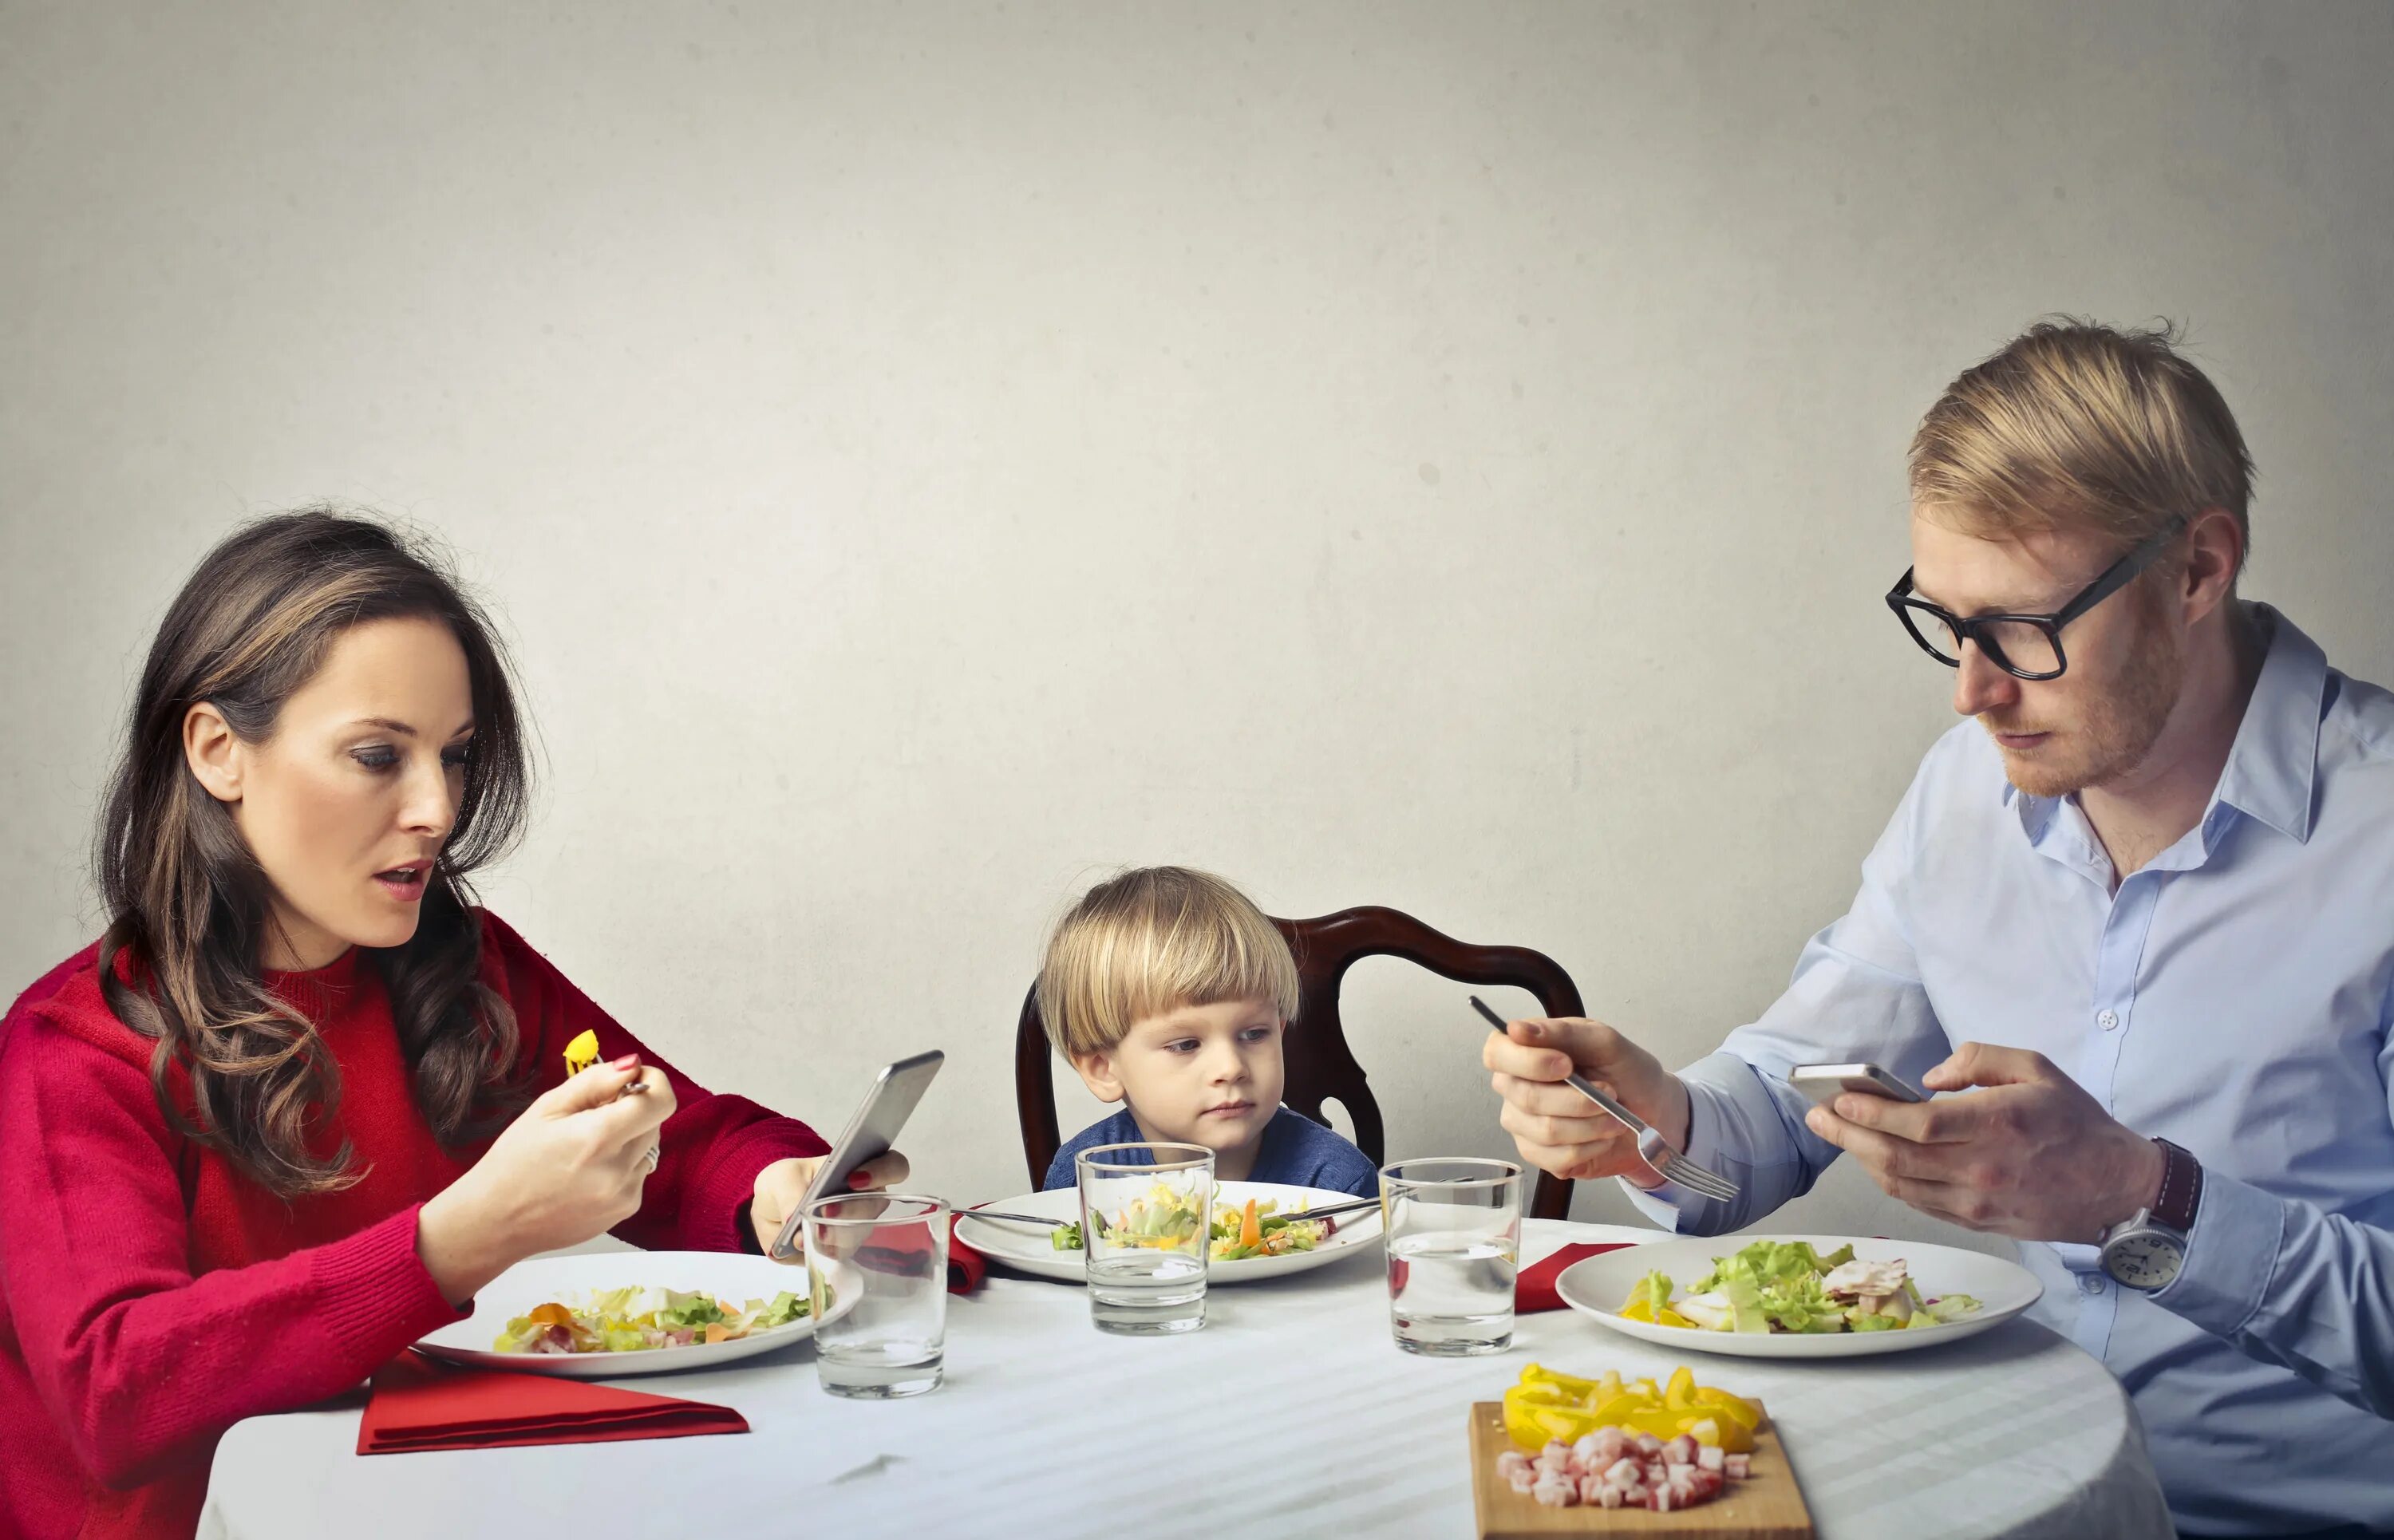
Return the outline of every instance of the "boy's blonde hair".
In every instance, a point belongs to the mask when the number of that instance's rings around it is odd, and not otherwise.
[[[2094,528],[2132,546],[2177,517],[2216,507],[2231,514],[2249,548],[2248,506],[2254,469],[2237,424],[2216,388],[2175,348],[2178,338],[2168,325],[2125,331],[2070,318],[2044,320],[1954,380],[1919,425],[1909,452],[1910,490],[1915,509],[1970,533],[1999,536],[2059,528]]]
[[[1036,987],[1037,1002],[1051,1041],[1064,1056],[1108,1051],[1120,1043],[1136,1021],[1188,1006],[1253,998],[1269,1002],[1284,1020],[1295,1018],[1300,996],[1295,958],[1276,927],[1237,888],[1216,875],[1186,868],[1164,866],[1128,870],[1091,888],[1059,923],[1049,941]]]

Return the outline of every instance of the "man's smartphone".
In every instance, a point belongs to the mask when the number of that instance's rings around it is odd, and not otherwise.
[[[1874,1063],[1851,1063],[1796,1065],[1790,1073],[1788,1084],[1816,1104],[1827,1105],[1841,1094],[1848,1092],[1882,1097],[1901,1102],[1922,1102],[1927,1097]]]
[[[932,1050],[889,1064],[877,1075],[865,1099],[820,1166],[801,1203],[793,1210],[766,1254],[777,1259],[787,1257],[803,1219],[805,1205],[822,1197],[846,1192],[848,1178],[857,1168],[890,1150],[917,1102],[945,1059],[941,1051]]]

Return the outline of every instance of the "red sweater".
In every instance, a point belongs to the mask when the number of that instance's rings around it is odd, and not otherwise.
[[[350,1389],[420,1336],[456,1319],[414,1252],[417,1209],[482,1152],[442,1151],[415,1105],[379,976],[353,952],[321,971],[269,975],[271,987],[315,1020],[340,1070],[337,1133],[352,1139],[362,1181],[340,1192],[284,1202],[235,1172],[221,1156],[169,1131],[147,1077],[151,1045],[106,1008],[90,947],[28,991],[0,1025],[0,1535],[42,1539],[193,1534],[217,1441],[238,1419],[303,1406]],[[597,1030],[602,1061],[635,1050],[667,1073],[677,1099],[641,1210],[613,1233],[648,1249],[740,1249],[756,1173],[774,1160],[826,1152],[813,1130],[735,1096],[709,1094],[661,1063],[501,921],[483,914],[483,978],[511,1003],[540,1088],[562,1079],[562,1046],[585,1028]]]

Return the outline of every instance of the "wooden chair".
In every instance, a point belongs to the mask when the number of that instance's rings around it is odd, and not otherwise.
[[[1461,943],[1401,912],[1366,905],[1308,920],[1275,919],[1299,965],[1300,1011],[1284,1037],[1285,1105],[1322,1122],[1323,1102],[1334,1098],[1345,1107],[1354,1125],[1356,1144],[1376,1164],[1387,1160],[1381,1115],[1361,1068],[1345,1041],[1338,1003],[1343,975],[1358,960],[1372,955],[1395,955],[1454,981],[1488,987],[1511,986],[1532,993],[1550,1018],[1584,1015],[1580,995],[1565,970],[1543,954],[1517,947]],[[1033,988],[1023,1003],[1018,1028],[1016,1076],[1020,1130],[1032,1188],[1039,1188],[1061,1143],[1054,1096],[1053,1056]],[[1528,1212],[1542,1219],[1568,1218],[1572,1182],[1540,1172]],[[1478,1040],[1466,1030],[1467,1008],[1457,1008],[1454,1046],[1459,1062]]]

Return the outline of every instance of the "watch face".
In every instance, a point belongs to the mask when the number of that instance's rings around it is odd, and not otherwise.
[[[2168,1236],[2145,1229],[2119,1238],[2104,1250],[2102,1260],[2106,1270],[2127,1286],[2147,1291],[2162,1288],[2177,1277],[2184,1259],[2183,1248]]]

